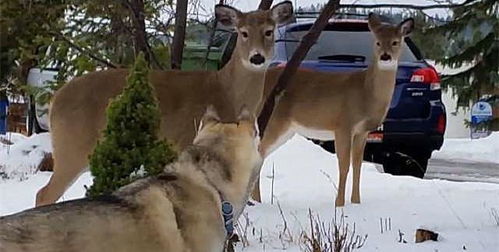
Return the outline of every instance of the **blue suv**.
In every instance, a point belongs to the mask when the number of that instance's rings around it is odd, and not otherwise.
[[[440,79],[435,69],[423,59],[421,53],[410,38],[406,38],[402,54],[399,60],[395,89],[387,116],[382,126],[370,134],[364,156],[364,160],[382,164],[386,172],[396,175],[410,175],[422,178],[426,172],[427,164],[433,150],[437,150],[443,145],[443,138],[446,127],[446,111],[441,99]],[[358,71],[366,68],[371,63],[373,38],[368,28],[367,21],[354,19],[332,19],[322,33],[316,44],[310,50],[300,67],[317,71],[336,72]],[[278,29],[276,34],[275,55],[272,66],[283,65],[290,59],[298,45],[302,36],[312,27],[313,21],[288,24]],[[325,142],[313,140],[326,150],[334,153],[334,141]]]

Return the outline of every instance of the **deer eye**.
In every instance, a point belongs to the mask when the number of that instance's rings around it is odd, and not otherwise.
[[[396,46],[400,43],[397,41],[393,41],[392,44],[392,46]]]
[[[381,46],[380,42],[376,42],[377,47],[378,46]]]
[[[244,31],[242,31],[241,34],[243,37],[243,38],[247,38],[248,37],[248,33]]]
[[[271,30],[269,30],[265,32],[265,36],[269,37],[273,35],[273,31]]]

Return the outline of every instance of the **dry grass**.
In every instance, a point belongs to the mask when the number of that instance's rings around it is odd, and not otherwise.
[[[497,226],[499,226],[499,213],[497,209],[495,208],[491,208],[491,215],[493,219]]]
[[[302,244],[304,251],[309,252],[351,252],[364,246],[368,236],[367,234],[363,236],[356,233],[355,222],[352,227],[346,222],[343,212],[339,217],[336,211],[334,217],[329,223],[322,220],[319,215],[313,215],[311,210],[309,210],[310,231],[302,233]]]

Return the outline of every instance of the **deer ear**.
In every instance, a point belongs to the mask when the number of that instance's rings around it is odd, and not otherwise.
[[[372,31],[376,31],[381,24],[381,21],[378,15],[373,13],[369,13],[368,18],[368,26],[371,32]]]
[[[215,6],[215,16],[218,21],[223,25],[231,28],[235,27],[238,23],[242,14],[239,10],[230,6],[219,4]]]
[[[237,121],[240,122],[242,121],[251,122],[254,120],[254,117],[248,109],[246,105],[243,105],[241,109],[237,118]]]
[[[203,116],[201,121],[204,122],[220,122],[220,118],[214,106],[213,105],[209,105],[204,115]]]
[[[407,19],[401,22],[398,26],[400,34],[405,37],[406,36],[410,35],[412,31],[414,28],[414,19],[410,18]]]
[[[285,24],[291,22],[295,19],[293,10],[293,6],[291,2],[292,1],[284,1],[272,7],[271,11],[272,19],[278,24]]]

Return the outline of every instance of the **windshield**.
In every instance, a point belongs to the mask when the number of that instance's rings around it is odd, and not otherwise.
[[[335,58],[330,56],[340,55],[340,58],[346,58],[345,55],[349,55],[354,56],[351,61],[359,61],[358,58],[365,58],[365,62],[371,62],[372,57],[373,37],[369,31],[323,31],[320,36],[316,44],[312,46],[305,59],[306,60],[317,60],[319,59],[326,60]],[[286,53],[289,59],[296,49],[301,39],[306,33],[308,31],[294,31],[292,32],[288,32],[285,39]],[[403,45],[400,61],[417,61],[417,59],[406,44],[404,42]]]

